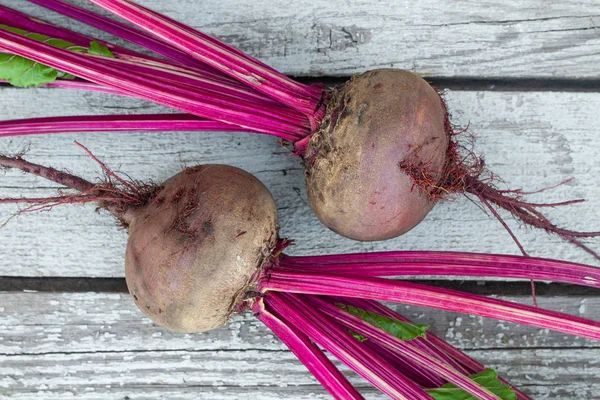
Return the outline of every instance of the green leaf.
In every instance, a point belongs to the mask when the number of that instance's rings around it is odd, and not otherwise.
[[[8,81],[12,86],[24,87],[37,86],[54,82],[57,78],[68,79],[76,79],[74,75],[62,72],[53,68],[23,57],[7,53],[0,53],[0,79]],[[1,29],[36,40],[53,46],[59,48],[77,52],[82,52],[110,57],[114,57],[113,53],[106,47],[97,42],[91,42],[89,49],[82,47],[61,39],[52,38],[47,36],[0,24]]]
[[[89,49],[86,50],[90,54],[114,58],[114,54],[109,50],[109,48],[103,45],[96,41],[91,41],[90,44]]]
[[[42,84],[54,82],[59,75],[56,69],[40,64],[16,55],[0,53],[0,79],[6,80],[12,85],[22,87],[37,86]]]
[[[348,332],[356,339],[361,342],[368,340],[367,338],[355,332],[349,330]]]
[[[337,304],[337,306],[355,316],[374,326],[387,332],[402,340],[408,341],[420,337],[426,337],[426,331],[429,327],[428,325],[407,323],[389,318],[381,315],[358,308],[342,304]]]
[[[516,400],[517,398],[516,393],[512,390],[510,386],[504,383],[499,380],[497,372],[492,369],[487,369],[479,373],[470,376],[469,378],[483,386],[503,400]],[[477,400],[476,398],[463,390],[450,383],[448,383],[437,389],[428,389],[426,390],[435,400]]]

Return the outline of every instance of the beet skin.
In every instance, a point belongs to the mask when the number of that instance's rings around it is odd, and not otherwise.
[[[129,225],[129,239],[126,252],[126,279],[129,290],[139,308],[158,324],[180,332],[199,332],[215,328],[226,323],[238,305],[253,288],[251,278],[269,257],[275,245],[277,237],[277,211],[274,200],[265,186],[250,174],[240,169],[223,165],[204,165],[184,170],[167,181],[149,204],[129,210],[126,215]]]
[[[313,135],[304,157],[306,165],[306,181],[309,203],[322,223],[334,231],[349,238],[366,241],[383,240],[401,235],[416,226],[436,204],[425,192],[416,187],[414,179],[401,166],[408,162],[426,166],[431,179],[442,177],[449,141],[445,126],[446,112],[439,94],[422,78],[407,71],[383,68],[356,76],[334,92],[327,115],[318,132]]]

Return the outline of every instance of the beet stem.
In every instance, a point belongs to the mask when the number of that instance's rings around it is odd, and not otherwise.
[[[429,348],[431,353],[435,354],[456,369],[467,375],[471,375],[483,371],[486,367],[474,359],[449,344],[432,333],[428,331],[425,338],[416,338],[412,340],[415,343]],[[413,323],[411,320],[383,305],[373,300],[355,299],[344,299],[345,304],[351,305],[360,308],[377,313],[377,314],[408,323]],[[517,400],[531,400],[531,398],[510,384],[510,383],[499,375],[499,378],[502,382],[511,386],[511,388],[517,395]]]
[[[317,310],[309,308],[297,298],[286,293],[271,292],[266,295],[265,300],[270,307],[280,315],[285,315],[288,320],[305,334],[341,361],[384,393],[395,399],[424,400],[432,399],[425,391],[397,371],[386,361],[376,353],[359,342],[349,333],[335,322]]]
[[[260,298],[253,304],[253,311],[258,314],[258,319],[262,321],[296,356],[307,368],[325,389],[335,398],[340,400],[353,399],[360,400],[364,398],[350,383],[347,379],[312,341],[307,336],[278,314],[266,307],[262,298]]]
[[[0,121],[0,137],[5,137],[25,135],[35,135],[61,133],[86,132],[149,132],[212,131],[244,131],[244,129],[234,125],[205,119],[188,114],[151,114],[147,115],[141,114],[127,115],[89,115],[60,117],[32,118],[4,121]]]
[[[327,316],[339,322],[347,328],[376,342],[388,350],[394,352],[401,354],[413,363],[429,370],[479,399],[486,400],[500,400],[500,398],[491,392],[475,382],[465,375],[448,365],[437,357],[430,354],[422,348],[412,343],[412,340],[406,341],[401,340],[391,334],[368,323],[360,318],[349,313],[332,304],[320,299],[316,296],[312,296],[310,303]]]
[[[264,93],[280,102],[298,110],[309,116],[313,116],[317,103],[320,99],[320,92],[311,87],[298,83],[240,51],[194,29],[129,1],[119,0],[89,0],[93,3],[139,27],[198,60],[221,71],[230,75],[237,80],[246,84],[259,92]]]
[[[281,257],[279,265],[281,269],[310,273],[325,273],[331,275],[366,277],[403,276],[428,276],[435,275],[444,276],[516,278],[542,280],[600,288],[600,268],[562,261],[530,257],[460,253],[428,252],[389,252],[391,253],[353,254],[334,256]]]
[[[132,72],[130,68],[117,68],[113,65],[107,66],[104,57],[78,53],[60,49],[44,43],[0,29],[0,49],[41,63],[99,84],[115,87],[122,91],[143,99],[149,100],[187,112],[204,117],[238,125],[257,131],[271,134],[285,138],[292,141],[307,134],[307,129],[292,125],[276,118],[269,117],[252,111],[252,107],[243,105],[238,102],[236,107],[231,108],[230,99],[215,99],[215,94],[203,94],[188,88],[173,86],[167,87],[161,83],[144,75]],[[109,59],[111,64],[116,63],[117,59]]]
[[[360,278],[347,276],[294,272],[274,268],[267,277],[262,278],[259,291],[281,291],[306,294],[352,297],[382,301],[398,302],[403,304],[435,308],[455,312],[463,312],[467,309],[469,314],[544,328],[579,336],[600,340],[600,322],[590,320],[562,313],[497,299],[447,289],[431,287],[426,285],[380,278]]]
[[[139,54],[134,51],[123,48],[104,41],[75,32],[70,30],[30,16],[0,4],[0,23],[9,26],[21,29],[30,32],[35,32],[52,38],[61,39],[83,47],[88,48],[91,42],[95,41],[107,47],[115,54],[128,54],[130,55]]]
[[[405,318],[394,312],[388,308],[374,301],[352,298],[331,298],[328,300],[332,303],[341,303],[364,310],[373,312],[379,315],[404,322],[412,323]],[[432,333],[427,332],[426,337],[417,337],[411,340],[411,343],[430,356],[436,357],[440,361],[445,363],[464,374],[467,375],[481,371],[472,371],[465,368],[458,362],[431,344],[428,339]]]
[[[185,65],[219,74],[224,77],[226,76],[203,64],[179,50],[156,39],[151,35],[120,22],[60,0],[27,0],[30,2],[51,10],[76,20],[96,28],[132,43],[152,51],[176,62]],[[141,55],[141,53],[134,52],[126,49],[118,48],[118,52],[134,55]]]

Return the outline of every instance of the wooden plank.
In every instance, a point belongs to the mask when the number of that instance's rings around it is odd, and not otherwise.
[[[353,1],[351,5],[345,0],[313,0],[256,2],[251,0],[205,1],[185,0],[174,3],[158,0],[138,0],[140,3],[220,38],[288,74],[309,76],[330,75],[346,75],[380,67],[393,67],[413,70],[430,76],[495,77],[598,78],[596,66],[600,60],[600,38],[597,33],[600,16],[596,0],[567,1],[549,6],[534,0],[510,0],[496,3],[469,1],[459,3],[424,0],[417,4],[408,0],[391,2],[367,0]],[[85,32],[91,31],[21,0],[2,0],[1,3]],[[76,0],[76,4],[85,4],[85,0]]]
[[[228,326],[204,334],[188,335],[173,333],[154,325],[137,310],[128,295],[99,293],[0,293],[0,398],[21,399],[34,398],[55,399],[72,397],[84,399],[116,398],[145,399],[171,398],[178,399],[226,399],[243,398],[322,399],[328,398],[304,369],[274,336],[249,314],[238,317]],[[469,354],[501,372],[537,399],[571,398],[592,399],[600,386],[600,348],[593,342],[506,323],[411,307],[399,306],[398,310],[420,323],[430,323],[432,331],[452,344],[467,350]],[[600,320],[600,297],[586,298],[557,296],[539,298],[542,306]],[[501,297],[511,301],[529,302],[528,297]],[[352,376],[352,381],[363,387],[360,379]]]
[[[73,398],[89,400],[104,399],[200,399],[213,400],[258,399],[331,399],[296,359],[288,352],[257,351],[207,352],[114,352],[71,354],[54,354],[39,356],[0,356],[0,399],[57,399]],[[468,351],[471,356],[481,359],[507,377],[512,383],[536,400],[551,399],[595,399],[600,388],[598,360],[600,356],[599,349],[573,350],[510,350]],[[369,399],[388,399],[367,386],[356,376],[351,379]]]
[[[263,181],[272,192],[279,206],[281,235],[295,239],[297,244],[289,249],[290,254],[316,254],[384,250],[419,249],[518,253],[516,246],[498,223],[472,203],[460,196],[435,208],[422,224],[404,236],[384,242],[362,243],[341,238],[321,225],[307,206],[301,164],[271,137],[240,133],[178,133],[100,134],[58,135],[50,137],[5,138],[0,141],[0,153],[13,154],[29,146],[28,157],[33,161],[68,169],[89,179],[96,179],[100,174],[99,167],[72,142],[78,138],[111,167],[138,179],[160,182],[180,170],[181,166],[199,163],[227,163],[246,169]],[[556,223],[582,230],[597,230],[600,219],[600,190],[596,182],[600,172],[597,112],[600,107],[600,93],[508,92],[469,92],[453,91],[446,94],[456,124],[466,126],[477,137],[476,150],[484,153],[489,167],[513,187],[537,189],[554,185],[571,177],[577,178],[567,185],[532,197],[535,201],[562,201],[572,198],[587,198],[588,202],[578,205],[546,210]],[[52,212],[22,215],[0,230],[0,276],[72,276],[123,277],[122,264],[126,235],[106,213],[93,213],[94,207],[68,206],[55,208]],[[97,94],[61,90],[0,88],[0,113],[6,118],[22,118],[40,115],[40,103],[45,115],[162,112],[163,108],[140,101]],[[521,229],[513,221],[509,221],[528,251],[533,255],[597,264],[593,258],[573,246],[540,232]],[[55,193],[55,185],[15,171],[6,171],[0,178],[0,196],[46,196]],[[1,205],[0,218],[5,221],[16,211],[15,207]],[[596,239],[587,241],[592,248],[599,249],[600,241]]]

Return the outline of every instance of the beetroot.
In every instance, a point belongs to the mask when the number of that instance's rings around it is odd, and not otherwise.
[[[304,160],[309,201],[322,223],[342,235],[359,240],[382,240],[402,234],[420,222],[435,204],[455,194],[465,194],[478,199],[507,230],[524,255],[525,250],[496,210],[503,209],[524,224],[556,234],[600,259],[600,255],[583,244],[581,238],[600,236],[600,232],[579,232],[558,227],[539,211],[544,207],[570,204],[583,200],[574,200],[553,204],[535,204],[527,201],[522,190],[498,190],[482,159],[460,145],[443,100],[424,80],[409,72],[389,69],[371,71],[353,78],[341,87],[331,90],[321,85],[306,85],[295,81],[261,62],[218,40],[128,0],[89,0],[110,13],[135,25],[136,29],[110,18],[59,0],[29,0],[35,3],[98,28],[130,42],[144,47],[162,57],[144,54],[30,18],[9,8],[0,6],[0,48],[11,68],[0,69],[0,78],[21,86],[42,85],[98,91],[148,100],[188,113],[177,115],[42,118],[0,122],[0,136],[76,131],[219,130],[237,129],[273,135],[285,141]]]
[[[277,210],[273,198],[261,182],[243,170],[225,165],[203,165],[184,170],[162,184],[154,199],[147,204],[129,209],[125,215],[129,228],[125,265],[127,285],[139,308],[157,323],[179,332],[199,332],[215,328],[225,324],[248,293],[253,290],[250,284],[251,277],[261,268],[275,247],[277,235]]]
[[[433,252],[394,252],[300,257],[281,254],[290,241],[278,238],[275,204],[267,189],[253,176],[236,168],[220,165],[205,165],[185,169],[161,185],[145,185],[124,180],[97,159],[108,177],[104,183],[94,184],[71,174],[28,162],[21,157],[0,157],[0,166],[19,169],[75,189],[76,193],[47,198],[24,198],[0,199],[0,203],[32,203],[28,211],[51,208],[57,205],[92,202],[112,213],[129,232],[126,259],[126,276],[129,289],[138,307],[157,323],[180,332],[200,332],[223,325],[235,314],[250,309],[289,347],[336,399],[362,399],[361,395],[322,351],[327,351],[391,398],[429,399],[448,382],[457,386],[460,396],[488,400],[529,398],[474,360],[427,332],[428,326],[414,324],[377,301],[388,301],[469,313],[600,340],[600,323],[544,309],[442,288],[384,278],[388,276],[417,275],[444,275],[536,279],[600,287],[600,269],[561,261],[512,256]]]
[[[446,113],[438,94],[427,82],[410,72],[391,69],[372,71],[355,77],[338,89],[329,104],[326,116],[319,130],[312,136],[304,157],[306,161],[306,184],[309,202],[318,217],[327,227],[344,236],[360,240],[380,240],[396,237],[414,228],[436,204],[424,190],[414,190],[414,177],[398,166],[408,160],[418,165],[427,165],[434,182],[441,180],[450,138],[445,131]]]

